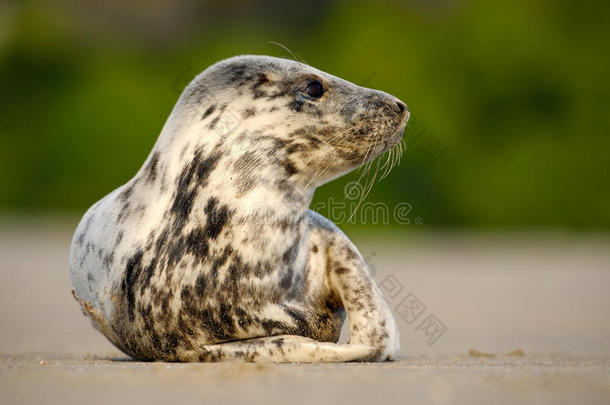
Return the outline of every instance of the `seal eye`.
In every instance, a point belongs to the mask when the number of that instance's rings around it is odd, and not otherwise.
[[[306,88],[306,91],[309,96],[316,99],[321,98],[324,93],[324,88],[320,81],[316,80],[312,80],[314,81],[309,82]]]

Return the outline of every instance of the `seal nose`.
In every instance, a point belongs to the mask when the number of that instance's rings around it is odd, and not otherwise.
[[[406,105],[403,102],[399,101],[394,102],[396,103],[391,104],[391,107],[393,111],[400,115],[404,115],[406,111],[408,114],[408,109]]]
[[[405,110],[406,109],[406,105],[401,102],[398,102],[396,103],[400,114],[402,114]]]

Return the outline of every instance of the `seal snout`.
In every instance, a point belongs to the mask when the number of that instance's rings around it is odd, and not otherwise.
[[[392,96],[391,95],[392,100],[388,102],[390,108],[395,115],[395,130],[388,138],[385,143],[387,149],[391,148],[397,144],[400,140],[403,137],[406,125],[410,116],[410,112],[406,104],[397,98]]]
[[[390,107],[392,110],[394,112],[400,117],[404,120],[408,120],[409,116],[410,116],[410,112],[406,104],[398,99],[396,99],[392,102],[390,102]]]

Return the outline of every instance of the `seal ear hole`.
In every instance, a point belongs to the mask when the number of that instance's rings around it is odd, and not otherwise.
[[[267,75],[263,73],[259,73],[258,82],[260,84],[266,84],[270,82],[270,81]]]
[[[311,97],[315,99],[319,99],[324,93],[324,87],[320,81],[318,80],[312,80],[307,84],[305,92]]]

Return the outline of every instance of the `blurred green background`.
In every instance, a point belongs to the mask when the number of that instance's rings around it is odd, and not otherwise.
[[[40,0],[0,3],[0,212],[10,215],[57,214],[81,215],[92,203],[128,180],[143,163],[183,87],[194,75],[220,59],[246,53],[291,57],[269,40],[283,43],[313,66],[359,84],[387,91],[407,102],[413,118],[408,127],[408,148],[400,166],[374,187],[367,200],[412,204],[412,216],[421,218],[425,227],[451,227],[604,230],[610,229],[610,2],[519,0],[507,2],[454,0],[418,1],[262,1],[144,1]],[[317,191],[316,201],[342,197],[344,185],[358,173],[326,185]]]

